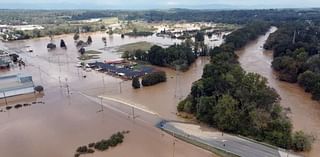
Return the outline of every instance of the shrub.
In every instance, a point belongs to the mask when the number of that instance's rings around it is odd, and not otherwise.
[[[20,108],[23,106],[21,104],[18,104],[13,107],[17,108],[15,109]]]
[[[6,106],[6,110],[8,110],[12,109],[12,106]]]
[[[47,44],[47,48],[50,49],[55,49],[56,47],[56,45],[52,43],[48,43],[50,44]]]
[[[34,87],[34,90],[40,93],[41,92],[44,90],[43,86],[39,86],[41,85]]]
[[[92,149],[88,149],[87,152],[87,153],[91,153],[89,154],[96,152]]]
[[[79,147],[78,147],[76,151],[79,153],[86,153],[88,150],[87,146],[81,146]]]
[[[300,131],[293,133],[292,142],[292,149],[296,151],[309,151],[311,148],[311,146],[314,141],[314,137],[310,136],[311,135],[306,135],[304,132]]]
[[[140,88],[140,82],[138,77],[134,77],[132,81],[132,86],[135,90],[136,89]]]
[[[91,148],[95,146],[95,143],[92,143],[88,144],[88,147]]]
[[[166,80],[166,73],[161,71],[162,72],[156,72],[149,74],[145,75],[142,79],[142,85],[145,86],[150,86],[163,82],[167,81]]]

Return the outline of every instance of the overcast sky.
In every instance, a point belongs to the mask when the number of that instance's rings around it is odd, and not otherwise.
[[[102,9],[102,8],[109,9],[147,9],[180,8],[214,8],[241,8],[295,8],[316,7],[320,7],[320,0],[0,0],[0,8],[15,8],[27,7],[28,8],[33,6],[35,8],[43,7],[45,9],[52,8],[56,9],[57,8],[68,8],[72,9],[73,8],[77,9],[81,8],[86,9],[95,9],[93,8]]]

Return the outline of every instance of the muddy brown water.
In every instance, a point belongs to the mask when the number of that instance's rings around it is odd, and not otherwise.
[[[277,78],[276,72],[273,71],[271,67],[272,57],[272,52],[264,50],[262,47],[269,35],[277,30],[278,28],[272,27],[269,32],[265,35],[254,41],[250,43],[245,47],[237,52],[239,56],[239,61],[241,65],[246,71],[258,73],[268,79],[269,85],[275,89],[279,94],[281,98],[281,105],[286,108],[290,108],[291,111],[288,116],[291,118],[294,128],[294,130],[302,130],[315,136],[320,138],[320,103],[315,101],[311,100],[311,94],[305,93],[303,89],[296,84],[291,84],[286,82],[280,81]],[[304,154],[305,156],[314,157],[318,157],[320,153],[320,142],[318,138],[314,144],[312,150],[309,152]]]
[[[106,138],[117,131],[130,130],[131,132],[126,138],[124,143],[118,147],[104,152],[98,152],[91,156],[128,156],[137,157],[143,156],[166,157],[170,156],[187,157],[199,156],[204,157],[213,157],[211,153],[181,141],[176,142],[173,148],[173,139],[154,127],[155,121],[150,120],[150,115],[143,113],[139,113],[141,121],[133,121],[126,115],[107,108],[102,112],[97,112],[101,109],[100,105],[85,98],[80,92],[93,96],[103,95],[116,98],[148,109],[168,119],[177,119],[175,114],[177,102],[189,93],[192,82],[200,78],[202,74],[203,66],[208,62],[208,58],[200,58],[193,64],[188,72],[176,74],[174,70],[163,68],[168,74],[168,82],[156,86],[133,90],[131,86],[131,81],[124,82],[120,79],[94,71],[88,72],[76,68],[78,52],[73,43],[72,35],[62,35],[54,38],[58,47],[61,37],[65,40],[68,46],[67,50],[58,48],[54,51],[47,51],[46,46],[50,38],[43,38],[5,43],[0,43],[0,46],[8,47],[13,50],[26,50],[26,46],[33,49],[32,53],[22,52],[18,53],[27,63],[26,67],[13,66],[10,71],[1,71],[1,74],[19,73],[32,75],[35,85],[43,85],[45,90],[41,97],[30,95],[10,98],[9,105],[28,103],[36,101],[42,101],[46,104],[36,104],[0,113],[0,156],[13,157],[19,156],[34,157],[38,156],[55,157],[59,156],[64,157],[73,156],[75,149],[79,146]],[[120,54],[112,51],[116,46],[141,41],[150,41],[164,46],[173,44],[176,40],[153,37],[129,38],[121,39],[120,35],[114,35],[112,40],[108,41],[109,48],[102,52],[103,59],[118,59]],[[106,34],[103,33],[91,33],[94,43],[87,49],[99,49],[105,47],[100,38]],[[5,110],[5,103],[1,100],[0,108]],[[120,106],[122,105],[108,101],[104,103]],[[68,97],[66,84],[72,94]],[[88,76],[83,79],[83,75]]]

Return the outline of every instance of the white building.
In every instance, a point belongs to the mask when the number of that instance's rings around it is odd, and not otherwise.
[[[35,92],[34,91],[34,84],[32,78],[32,76],[17,74],[13,74],[15,75],[0,75],[0,98],[2,98],[20,95],[31,93]]]

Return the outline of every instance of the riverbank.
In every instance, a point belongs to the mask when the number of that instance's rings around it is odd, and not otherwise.
[[[313,135],[316,137],[320,137],[320,106],[318,102],[311,100],[311,94],[305,93],[303,89],[296,84],[292,84],[281,81],[277,79],[277,74],[273,71],[271,67],[272,57],[272,52],[263,50],[263,46],[268,37],[272,32],[276,31],[276,27],[272,27],[269,32],[265,35],[254,41],[247,44],[247,46],[237,52],[241,66],[248,72],[254,72],[259,74],[263,76],[268,79],[268,84],[276,90],[279,94],[281,98],[280,104],[285,108],[290,108],[288,115],[292,121],[293,127],[295,131],[300,130]],[[316,140],[311,151],[304,153],[305,156],[312,157],[317,157],[320,153],[320,141]]]

